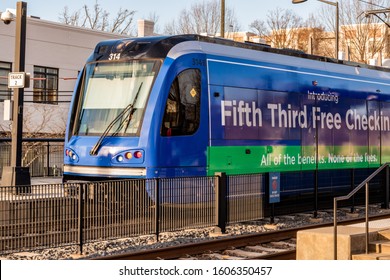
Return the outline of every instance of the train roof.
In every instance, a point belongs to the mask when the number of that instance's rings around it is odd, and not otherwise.
[[[389,68],[348,61],[327,57],[307,54],[301,51],[292,49],[281,49],[273,48],[267,45],[250,42],[243,43],[221,38],[204,36],[193,34],[189,34],[185,35],[163,36],[143,37],[103,41],[98,43],[93,54],[88,61],[96,61],[108,59],[109,55],[113,53],[120,53],[123,59],[130,58],[134,59],[145,58],[156,58],[165,59],[169,51],[175,46],[183,42],[192,41],[196,41],[221,45],[271,53],[296,57],[324,62],[378,70],[388,72],[390,72]]]

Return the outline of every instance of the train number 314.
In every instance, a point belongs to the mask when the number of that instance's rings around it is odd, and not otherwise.
[[[119,60],[121,55],[120,53],[112,53],[110,54],[108,59],[111,60]]]

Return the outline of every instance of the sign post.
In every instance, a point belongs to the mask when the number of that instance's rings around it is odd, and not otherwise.
[[[15,187],[15,193],[27,193],[31,192],[31,179],[28,167],[22,167],[22,140],[23,118],[23,104],[25,80],[25,59],[26,37],[27,7],[27,2],[17,2],[16,17],[15,51],[14,70],[15,72],[10,74],[11,81],[9,81],[14,90],[13,99],[14,104],[13,113],[13,118],[11,134],[12,138],[11,149],[11,162],[10,166],[4,166],[2,177],[2,186],[11,186]]]
[[[270,172],[269,175],[269,203],[279,203],[280,201],[280,172]]]
[[[269,203],[272,204],[271,222],[273,225],[274,221],[274,204],[280,202],[280,172],[270,172],[269,175]]]

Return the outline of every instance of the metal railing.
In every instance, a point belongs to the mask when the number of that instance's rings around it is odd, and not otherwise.
[[[264,216],[263,209],[264,205],[263,201],[264,193],[263,187],[266,179],[264,174],[251,174],[249,175],[232,175],[228,176],[228,184],[227,186],[228,190],[227,195],[229,203],[228,206],[228,223],[233,223],[251,221],[263,218]]]
[[[230,221],[256,219],[260,219],[264,216],[262,204],[263,199],[261,175],[253,175],[252,182],[248,174],[243,178],[221,174],[221,176],[180,178],[132,179],[120,181],[86,182],[30,186],[23,191],[15,191],[15,187],[0,187],[0,254],[4,254],[24,250],[31,250],[70,245],[75,245],[79,247],[79,252],[83,253],[83,245],[90,242],[155,234],[158,240],[160,233],[188,229],[221,226],[221,231],[225,233],[225,227]],[[250,183],[254,186],[241,189],[243,182]],[[217,194],[222,191],[223,197]]]
[[[224,233],[228,224],[263,219],[268,206],[267,202],[266,191],[268,185],[267,174],[235,175],[220,173],[215,176],[205,177],[138,179],[98,182],[84,182],[44,185],[0,187],[0,255],[12,252],[73,245],[78,246],[81,253],[85,244],[93,241],[133,237],[143,235],[156,235],[158,240],[160,233],[194,228],[217,227]],[[335,214],[337,211],[337,201],[346,198],[348,199],[386,167],[388,173],[388,163],[375,172],[347,196],[336,198]],[[386,186],[386,201],[388,206],[389,178],[387,173]],[[337,216],[335,222],[337,236]],[[25,188],[18,192],[18,188]]]
[[[214,189],[215,185],[215,177],[190,177],[186,178],[163,178],[155,180],[158,200],[156,199],[158,212],[156,216],[159,216],[160,223],[156,223],[157,231],[172,231],[193,228],[205,227],[215,225],[216,218],[215,215],[215,200],[216,198]]]
[[[62,176],[63,154],[63,148],[64,138],[24,138],[22,146],[23,155],[22,156],[22,167],[30,167],[30,173],[32,177],[53,176]],[[0,138],[0,179],[3,170],[3,166],[7,166],[10,164],[11,140],[10,138]]]
[[[365,246],[365,251],[368,255],[369,247],[369,182],[374,178],[382,171],[386,168],[386,195],[385,204],[389,205],[389,163],[385,163],[375,171],[354,189],[348,194],[344,196],[334,197],[334,229],[333,233],[334,237],[334,260],[337,260],[337,205],[338,201],[348,200],[360,190],[365,186]]]
[[[40,186],[31,186],[28,193],[24,192],[20,195],[13,193],[14,187],[0,187],[0,251],[3,253],[19,251],[25,249],[37,248],[38,249],[58,246],[58,244],[67,245],[77,244],[77,201],[71,196],[64,196],[64,189],[69,185],[42,185]],[[73,188],[79,187],[74,184]]]
[[[24,103],[48,104],[70,103],[72,97],[73,91],[43,90],[36,90],[35,92],[30,90],[24,90]],[[12,95],[12,90],[0,90],[0,102],[4,100],[11,99]]]

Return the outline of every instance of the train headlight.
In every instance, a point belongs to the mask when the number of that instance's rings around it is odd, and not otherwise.
[[[111,161],[112,163],[121,164],[139,164],[144,162],[144,151],[142,150],[125,150],[127,151],[123,151],[112,156]]]
[[[132,158],[133,156],[131,152],[126,152],[125,154],[125,158],[128,160]]]
[[[79,159],[78,155],[72,150],[70,149],[66,149],[65,152],[66,157],[67,157],[73,162],[77,162]]]
[[[142,158],[142,152],[141,151],[137,151],[134,153],[134,157],[138,159]]]

